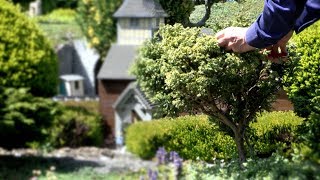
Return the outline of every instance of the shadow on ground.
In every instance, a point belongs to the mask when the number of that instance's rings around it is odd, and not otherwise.
[[[76,171],[82,168],[88,167],[91,168],[97,167],[101,167],[102,165],[96,162],[92,161],[81,160],[77,160],[71,157],[63,157],[59,158],[53,157],[31,156],[25,156],[17,157],[10,155],[0,155],[0,179],[12,180],[29,179],[32,177],[32,170],[41,170],[43,174],[53,166],[55,167],[55,171],[61,173],[66,173]]]

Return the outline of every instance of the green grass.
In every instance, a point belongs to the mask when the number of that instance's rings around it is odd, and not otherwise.
[[[57,46],[59,44],[68,42],[68,38],[66,38],[72,36],[72,39],[80,39],[84,37],[78,24],[77,24],[75,16],[76,16],[76,12],[74,10],[68,9],[58,9],[56,10],[55,10],[49,14],[44,15],[36,17],[34,19],[39,26],[44,32],[48,39],[49,39],[53,46]]]
[[[82,33],[79,26],[74,22],[71,22],[67,23],[40,23],[38,24],[41,29],[43,30],[45,34],[52,44],[53,46],[57,46],[59,44],[68,42],[68,38],[67,38],[70,34],[73,39],[78,39],[83,38]]]

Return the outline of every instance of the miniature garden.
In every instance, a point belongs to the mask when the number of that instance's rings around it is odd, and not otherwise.
[[[12,1],[0,0],[0,179],[180,179],[320,179],[320,60],[320,23],[315,23],[289,41],[287,58],[279,58],[277,64],[268,60],[268,50],[258,50],[241,54],[226,51],[218,46],[214,34],[218,31],[230,26],[247,27],[256,20],[263,8],[263,1],[254,0],[232,1],[198,1],[190,0],[168,1],[162,0],[158,1],[167,13],[166,25],[161,26],[155,35],[141,46],[129,73],[135,76],[140,88],[155,107],[153,120],[133,123],[126,128],[124,137],[125,147],[106,147],[105,127],[97,101],[55,101],[51,98],[57,94],[58,80],[58,60],[54,48],[72,39],[86,38],[89,44],[100,56],[99,61],[103,60],[112,44],[116,39],[116,22],[112,15],[123,2],[115,0],[51,0],[42,2],[42,14],[32,17],[28,13],[29,2],[16,0]],[[274,103],[280,90],[284,90],[293,106],[293,111],[274,111]],[[203,28],[209,29],[211,33],[204,33]]]

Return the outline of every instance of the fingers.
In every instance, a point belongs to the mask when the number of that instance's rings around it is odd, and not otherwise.
[[[228,44],[230,40],[229,37],[230,39],[230,35],[227,35],[230,33],[231,29],[230,28],[226,28],[228,29],[225,29],[221,31],[218,32],[215,36],[217,40],[219,46],[222,47],[228,47]]]

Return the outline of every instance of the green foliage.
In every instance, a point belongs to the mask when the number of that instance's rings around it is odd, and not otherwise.
[[[298,131],[300,136],[299,137],[301,144],[297,145],[297,151],[303,155],[305,159],[309,159],[320,164],[320,114],[316,113],[313,112],[305,122],[299,127]]]
[[[101,146],[103,143],[103,128],[102,130],[103,125],[101,117],[96,113],[89,110],[83,106],[71,105],[65,105],[60,107],[62,112],[60,116],[55,119],[51,128],[50,129],[50,135],[47,142],[51,145],[55,147],[59,147],[66,146],[70,147],[89,146]]]
[[[51,96],[56,94],[58,79],[57,62],[55,53],[49,43],[44,36],[38,29],[36,25],[20,12],[18,8],[3,0],[0,0],[0,73],[1,77],[0,82],[0,87],[25,87],[30,88],[31,93],[38,96]]]
[[[313,25],[309,27],[301,33],[293,37],[292,41],[295,47],[294,51],[297,53],[297,57],[292,65],[294,67],[292,71],[289,71],[286,78],[287,86],[286,90],[290,99],[294,103],[294,108],[298,115],[304,117],[308,117],[311,112],[315,112],[320,113],[320,78],[319,74],[320,58],[320,34],[318,33],[320,30],[320,22],[318,22]]]
[[[53,10],[57,8],[76,8],[77,4],[77,0],[42,0],[41,2],[42,10],[44,14],[49,13]],[[23,11],[28,11],[29,9],[29,4],[36,0],[12,0],[13,3],[18,4],[22,7]]]
[[[64,43],[68,43],[71,37],[75,39],[79,39],[83,38],[83,36],[80,27],[76,22],[75,20],[76,14],[75,10],[69,9],[57,9],[51,12],[51,13],[39,16],[34,17],[35,20],[38,24],[40,28],[44,31],[44,33],[54,47],[58,46],[60,44]]]
[[[115,40],[116,34],[116,21],[112,16],[113,14],[121,4],[122,0],[82,0],[78,2],[78,15],[77,19],[82,31],[84,35],[87,39],[89,43],[99,54],[101,59],[106,56],[107,52],[110,47],[112,42]]]
[[[157,120],[150,122],[141,122],[129,126],[126,132],[126,145],[128,150],[144,158],[152,158],[159,147],[164,147],[168,151],[176,151],[185,159],[195,159],[199,158],[203,160],[210,161],[214,158],[223,159],[229,159],[235,156],[236,151],[234,142],[232,137],[220,130],[218,125],[211,122],[211,118],[202,115],[200,116],[184,116],[174,119],[167,118]],[[249,126],[251,130],[249,135],[250,145],[254,147],[255,154],[259,156],[268,157],[276,151],[280,152],[286,150],[289,154],[293,149],[290,145],[295,142],[300,134],[297,133],[297,128],[302,123],[303,119],[297,116],[292,112],[264,112],[257,116],[257,121],[253,122]]]
[[[165,19],[166,24],[168,24],[172,25],[176,23],[186,24],[185,23],[187,19],[188,19],[190,15],[194,10],[194,1],[192,0],[159,0],[159,2],[169,17]],[[204,14],[203,12],[202,16]]]
[[[236,179],[242,180],[253,179],[251,180],[260,179],[319,179],[320,177],[319,173],[320,166],[309,161],[301,161],[300,159],[292,160],[283,157],[276,154],[269,158],[263,159],[251,159],[247,161],[249,162],[243,164],[244,168],[240,168],[238,161],[224,162],[226,161],[218,160],[211,164],[201,163],[203,162],[192,162],[184,164],[185,169],[184,170],[186,179],[202,179],[206,180],[217,179]]]
[[[38,23],[71,23],[75,21],[76,12],[74,10],[70,9],[55,9],[57,10],[53,10],[51,13],[44,15],[40,16],[36,16],[35,18]]]
[[[150,158],[154,156],[156,151],[159,147],[165,147],[167,151],[175,151],[179,153],[179,155],[185,159],[197,159],[197,158],[208,161],[212,161],[213,158],[220,158],[227,159],[236,155],[236,149],[233,140],[230,136],[226,136],[223,132],[219,131],[217,126],[209,121],[206,116],[184,116],[176,119],[162,119],[149,122],[140,122],[133,125],[129,126],[126,132],[126,143],[127,149],[143,158]]]
[[[148,42],[141,49],[133,70],[139,83],[146,94],[152,101],[163,109],[171,116],[180,112],[192,112],[193,110],[200,111],[213,115],[211,112],[215,105],[222,108],[222,104],[229,108],[226,114],[232,121],[236,121],[247,115],[252,108],[253,116],[258,109],[267,108],[273,94],[277,87],[279,81],[279,77],[276,71],[271,70],[271,64],[265,60],[265,56],[257,52],[238,54],[225,52],[218,46],[215,38],[201,34],[200,29],[194,28],[184,28],[178,24],[174,26],[165,26],[160,29],[159,34],[161,37],[161,41],[155,38]]]
[[[148,97],[157,107],[170,116],[174,116],[180,113],[187,113],[202,112],[213,117],[233,132],[241,161],[244,161],[244,138],[245,130],[250,121],[254,120],[256,113],[262,110],[270,108],[271,103],[274,99],[275,94],[281,85],[282,65],[274,64],[267,60],[265,55],[257,51],[240,54],[230,52],[226,52],[218,46],[216,38],[201,33],[199,28],[184,28],[178,24],[173,26],[164,26],[160,28],[158,36],[146,43],[141,49],[133,70],[139,84]]]
[[[291,143],[295,142],[300,135],[297,131],[298,127],[302,124],[304,119],[299,117],[295,115],[292,111],[284,112],[278,111],[280,112],[266,112],[262,113],[257,117],[257,121],[251,123],[249,127],[252,130],[250,139],[252,144],[255,151],[258,156],[270,156],[273,152],[277,151],[292,150]]]
[[[51,100],[38,97],[33,97],[26,89],[0,88],[0,146],[8,148],[25,147],[29,143],[34,141],[39,142],[43,142],[49,133],[48,129],[50,128],[52,123],[54,119],[59,113],[57,104]]]
[[[216,3],[212,6],[211,10],[212,10],[210,17],[206,23],[206,27],[212,29],[214,33],[218,32],[218,31],[231,26],[246,27],[250,26],[257,18],[262,11],[264,3],[264,1],[256,0],[246,0],[238,2],[236,1],[231,1],[223,3]],[[203,5],[199,5],[201,6],[196,6],[195,11],[191,14],[190,18],[191,22],[196,22],[200,20],[205,12],[205,9]]]

